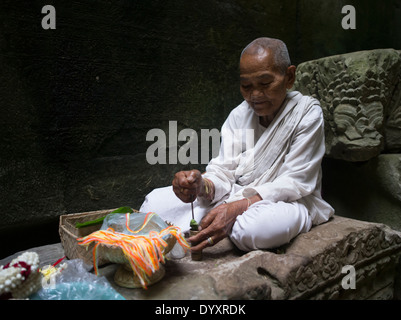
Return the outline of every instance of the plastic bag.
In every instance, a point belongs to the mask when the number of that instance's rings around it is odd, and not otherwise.
[[[101,230],[106,230],[110,227],[117,232],[128,234],[132,234],[126,227],[126,214],[108,214],[105,218],[101,227]],[[152,217],[145,227],[136,234],[139,235],[148,235],[150,231],[160,231],[168,227],[168,225],[161,217],[156,214],[152,216]],[[136,231],[140,229],[144,223],[147,213],[138,212],[130,213],[129,220],[129,228],[134,231]],[[185,256],[185,252],[181,246],[177,242],[172,250],[166,255],[167,259],[180,259]]]
[[[109,283],[105,277],[101,276],[96,276],[88,271],[92,268],[79,259],[75,259],[66,261],[67,267],[51,281],[46,281],[42,282],[42,288],[29,298],[33,300],[125,300],[125,298],[116,291]]]
[[[114,229],[117,232],[128,234],[132,233],[127,229],[126,224],[126,214],[110,214],[106,216],[100,229],[105,230],[110,227]],[[148,235],[150,231],[157,231],[159,232],[165,228],[168,227],[167,223],[156,214],[153,214],[150,219],[148,223],[140,231],[135,234],[140,235]],[[147,213],[137,212],[129,214],[129,228],[134,231],[138,230],[143,226]]]

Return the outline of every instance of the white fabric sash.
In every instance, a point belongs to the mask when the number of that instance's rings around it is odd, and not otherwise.
[[[292,140],[293,135],[308,106],[310,98],[296,91],[287,94],[284,104],[280,111],[256,143],[254,147],[246,151],[242,154],[240,162],[235,172],[238,184],[244,186],[253,186],[258,185],[260,181],[266,182],[273,180],[277,173],[279,165],[283,161]]]

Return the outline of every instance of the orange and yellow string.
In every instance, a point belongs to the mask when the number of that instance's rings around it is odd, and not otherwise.
[[[94,232],[87,236],[77,239],[79,242],[78,244],[88,247],[91,243],[95,243],[93,250],[93,262],[95,274],[98,275],[97,258],[98,248],[100,244],[121,248],[133,271],[138,277],[141,283],[142,287],[146,289],[149,282],[149,278],[154,272],[160,268],[160,263],[165,263],[164,250],[167,246],[167,244],[163,237],[169,234],[175,237],[180,245],[184,248],[190,248],[182,234],[180,228],[176,226],[170,226],[158,232],[154,231],[150,231],[148,236],[140,235],[135,235],[143,229],[156,213],[149,212],[146,216],[143,224],[140,229],[134,231],[129,228],[129,214],[126,215],[126,229],[134,235],[131,235],[117,232],[111,228]]]

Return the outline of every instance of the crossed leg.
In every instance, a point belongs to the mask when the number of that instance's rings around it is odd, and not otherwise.
[[[308,212],[305,206],[297,202],[289,203],[282,202],[274,203],[266,200],[262,200],[249,207],[248,210],[238,217],[232,229],[230,237],[234,244],[240,249],[244,251],[249,251],[259,249],[270,249],[278,247],[287,243],[299,234],[309,231],[312,225],[312,221]]]
[[[250,206],[247,211],[237,217],[231,232],[230,238],[239,249],[245,251],[250,251],[258,249],[270,249],[278,247],[287,243],[296,236],[301,233],[308,232],[312,225],[312,221],[305,206],[297,202],[289,203],[282,202],[274,203],[266,200],[262,200]],[[179,227],[184,232],[188,230],[191,217],[191,205],[183,202],[175,196],[171,186],[155,189],[146,196],[145,200],[140,209],[141,212],[155,212],[163,219],[170,222]],[[205,208],[198,205],[197,200],[194,203],[195,218],[198,222],[212,209],[211,207]]]

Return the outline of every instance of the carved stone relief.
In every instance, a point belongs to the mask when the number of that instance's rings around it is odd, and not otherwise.
[[[326,155],[333,158],[351,161],[366,161],[376,156],[382,152],[401,152],[401,52],[391,49],[380,49],[376,50],[356,52],[352,53],[328,57],[303,63],[297,67],[297,79],[293,89],[316,98],[320,101],[325,116]]]
[[[318,232],[300,235],[288,249],[285,254],[294,254],[299,253],[299,243],[305,242],[311,247],[314,243],[325,250],[314,256],[311,261],[290,274],[287,285],[290,299],[366,299],[377,298],[384,299],[391,298],[394,280],[393,275],[388,278],[388,274],[394,274],[395,266],[398,261],[401,247],[401,239],[399,235],[383,225],[368,223],[336,217],[330,224],[331,229],[320,226]],[[341,269],[345,266],[351,266],[355,268],[355,289],[345,289],[342,285],[342,280],[345,276]],[[322,245],[318,244],[324,235],[326,244]],[[327,236],[327,232],[332,233],[332,238]],[[389,291],[384,289],[388,287]]]

